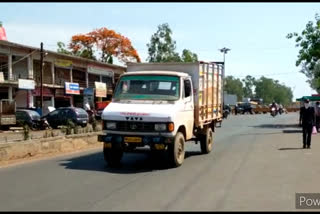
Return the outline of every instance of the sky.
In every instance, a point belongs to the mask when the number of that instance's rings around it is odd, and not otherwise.
[[[310,88],[305,75],[299,72],[300,68],[295,65],[299,49],[295,47],[294,39],[287,39],[286,34],[293,32],[301,33],[308,21],[314,21],[315,14],[320,11],[320,3],[312,3],[0,3],[0,19],[3,23],[9,41],[36,47],[40,47],[40,42],[44,42],[44,49],[56,51],[57,47],[56,42],[61,41],[67,44],[70,40],[72,35],[89,32],[97,28],[106,27],[115,31],[129,38],[143,61],[146,61],[148,54],[146,44],[150,42],[151,35],[156,32],[159,24],[168,23],[173,32],[172,37],[176,42],[177,50],[181,55],[182,49],[188,49],[197,54],[200,61],[223,61],[223,56],[219,49],[226,47],[232,49],[225,56],[225,69],[226,75],[232,75],[241,79],[248,75],[258,78],[262,76],[279,80],[280,83],[292,88],[295,99],[307,95],[315,94],[316,92]]]

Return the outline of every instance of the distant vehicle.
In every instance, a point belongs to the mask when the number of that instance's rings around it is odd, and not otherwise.
[[[235,110],[237,115],[238,114],[243,114],[248,113],[253,114],[253,109],[250,103],[240,103],[236,106]]]
[[[275,107],[272,107],[271,110],[270,115],[271,113],[271,116],[275,117],[277,115],[277,111]]]
[[[71,120],[75,125],[79,125],[83,127],[87,126],[89,119],[88,113],[83,109],[82,108],[70,107],[61,107],[51,112],[45,116],[42,118],[44,118],[48,121],[49,125],[53,128],[57,128],[59,126],[63,125],[67,125],[69,120]]]
[[[17,109],[16,112],[16,123],[21,126],[28,125],[32,130],[45,129],[49,127],[46,120],[41,118],[38,112],[34,111],[35,110],[23,109]]]
[[[223,114],[223,118],[226,119],[227,119],[228,116],[231,112],[231,107],[228,105],[224,105]]]

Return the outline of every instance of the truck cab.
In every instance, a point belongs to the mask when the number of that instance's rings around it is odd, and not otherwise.
[[[179,72],[157,71],[144,71],[142,72],[131,72],[122,76],[118,82],[112,102],[105,108],[102,114],[103,125],[103,129],[105,133],[102,137],[101,141],[105,142],[105,147],[111,148],[115,147],[119,150],[126,150],[140,146],[148,146],[153,150],[160,149],[172,144],[178,131],[182,134],[184,141],[192,138],[194,121],[194,109],[191,77],[187,74]],[[108,156],[107,158],[108,162],[112,162]],[[185,148],[180,148],[181,152]]]

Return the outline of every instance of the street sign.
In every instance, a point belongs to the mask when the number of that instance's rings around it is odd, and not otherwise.
[[[68,94],[80,95],[80,88],[78,83],[75,83],[65,82],[65,93]]]

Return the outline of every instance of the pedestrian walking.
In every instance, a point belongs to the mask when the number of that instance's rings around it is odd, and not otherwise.
[[[315,108],[316,122],[316,128],[319,133],[320,129],[319,131],[320,128],[320,102],[318,101],[317,100]]]
[[[299,124],[302,125],[303,133],[303,148],[308,148],[308,150],[311,146],[311,139],[313,126],[315,125],[315,111],[314,107],[310,106],[310,103],[308,99],[305,99],[304,102],[304,107],[303,105],[300,109],[300,113]]]

